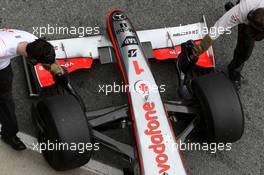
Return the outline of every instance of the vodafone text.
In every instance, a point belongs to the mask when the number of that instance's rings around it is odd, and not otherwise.
[[[168,157],[165,152],[166,150],[163,137],[161,133],[160,126],[160,124],[158,120],[158,116],[156,115],[155,104],[156,103],[150,102],[145,102],[143,106],[143,110],[145,111],[145,118],[147,121],[147,128],[144,133],[145,133],[145,135],[149,136],[152,144],[147,147],[154,152],[153,153],[157,154],[155,160],[160,174],[161,174],[169,170],[170,168],[171,167],[167,164],[168,160]]]

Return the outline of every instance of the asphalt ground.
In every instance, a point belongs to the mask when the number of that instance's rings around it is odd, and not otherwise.
[[[19,152],[15,151],[7,145],[0,140],[0,152],[1,160],[5,159],[4,163],[3,160],[0,165],[1,173],[1,175],[28,175],[32,174],[39,175],[77,175],[75,174],[82,175],[94,175],[96,174],[92,173],[87,174],[87,170],[83,168],[76,169],[65,172],[58,172],[54,170],[49,166],[47,164],[42,155],[29,149],[26,150],[22,152]]]
[[[119,8],[125,11],[130,18],[137,30],[176,26],[183,24],[193,23],[201,20],[202,15],[205,15],[209,26],[212,26],[217,19],[224,13],[224,3],[228,1],[206,0],[190,0],[186,1],[174,0],[168,0],[164,1],[158,0],[141,1],[131,0],[117,1],[119,0],[85,0],[81,1],[71,0],[51,0],[37,1],[23,0],[19,1],[11,0],[0,0],[0,28],[14,28],[33,32],[33,27],[50,25],[67,26],[89,26],[93,27],[98,26],[103,34],[107,26],[105,18],[108,11],[112,8]],[[245,117],[245,131],[241,140],[233,144],[231,151],[219,152],[213,154],[207,151],[185,151],[183,154],[189,174],[193,174],[210,175],[215,174],[220,175],[224,174],[237,175],[251,175],[264,174],[264,170],[263,166],[264,162],[263,143],[264,137],[263,130],[264,126],[263,119],[264,89],[263,91],[264,81],[263,42],[258,42],[256,46],[253,54],[243,70],[244,81],[240,94],[244,109]],[[111,94],[107,96],[102,94],[98,93],[99,88],[97,84],[111,84],[115,81],[121,83],[121,76],[113,65],[100,65],[96,63],[91,70],[87,70],[73,73],[71,77],[73,84],[84,98],[86,105],[89,110],[94,110],[109,106],[126,103],[126,96],[123,94]],[[13,92],[16,105],[16,112],[20,128],[22,131],[33,135],[33,126],[31,121],[30,110],[32,99],[28,98],[24,74],[21,60],[17,58],[12,61],[14,73]],[[161,95],[165,99],[172,99],[176,97],[176,72],[173,64],[169,61],[160,63],[155,61],[151,63],[158,84],[166,84],[166,93]],[[232,34],[221,37],[215,42],[214,47],[215,56],[218,68],[225,67],[232,58],[234,48],[236,43],[236,27]],[[47,35],[48,39],[70,38],[75,36],[63,35]]]

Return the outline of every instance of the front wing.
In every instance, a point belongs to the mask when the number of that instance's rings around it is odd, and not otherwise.
[[[76,70],[83,69],[88,69],[92,67],[93,61],[98,59],[102,64],[115,62],[115,55],[113,51],[113,45],[107,36],[99,35],[97,36],[57,40],[53,40],[49,42],[55,47],[57,61],[70,73]],[[159,60],[176,59],[181,51],[181,44],[189,40],[194,40],[198,45],[204,36],[202,32],[207,27],[204,16],[203,18],[203,22],[181,26],[148,30],[138,31],[137,33],[147,58],[151,59],[152,58]],[[51,74],[42,67],[41,63],[34,66],[27,64],[26,59],[23,59],[24,67],[30,96],[38,96],[43,88],[49,87],[55,84]],[[203,68],[213,68],[215,64],[213,51],[211,47],[207,52],[201,55],[196,65]]]

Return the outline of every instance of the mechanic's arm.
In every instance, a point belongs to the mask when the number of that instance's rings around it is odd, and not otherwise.
[[[215,24],[213,28],[211,28],[209,34],[206,35],[203,39],[200,45],[195,45],[194,50],[194,54],[197,56],[199,56],[210,48],[213,44],[216,39],[221,35],[228,31],[231,31],[231,29],[241,23],[242,23],[243,19],[243,17],[240,10],[240,4],[239,4],[235,6],[223,15]]]
[[[55,58],[56,56],[54,48],[49,42],[42,38],[40,38],[30,43],[26,42],[19,42],[16,50],[17,54],[26,57],[28,57],[31,62],[35,64],[37,63],[41,63],[44,68],[52,74],[55,81],[57,83],[65,87],[68,85],[69,81],[68,72],[60,66],[60,65],[56,60]]]

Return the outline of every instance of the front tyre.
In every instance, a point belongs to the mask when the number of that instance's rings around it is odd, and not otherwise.
[[[92,144],[90,129],[86,118],[84,113],[81,108],[80,104],[78,102],[74,97],[69,95],[63,96],[55,96],[44,99],[38,102],[36,106],[33,109],[35,115],[33,115],[34,119],[37,123],[38,128],[39,132],[39,142],[44,144],[47,148],[43,151],[43,155],[52,168],[59,171],[67,170],[77,168],[84,165],[90,160],[91,154],[91,150],[83,149],[79,148],[85,148],[88,143],[90,148]],[[47,146],[50,145],[50,148]]]
[[[198,100],[201,106],[202,110],[202,119],[204,120],[207,136],[208,141],[217,143],[221,142],[225,143],[230,142],[234,142],[240,139],[243,133],[244,129],[244,117],[242,108],[239,96],[236,91],[231,82],[225,75],[224,73],[213,73],[202,76],[196,78],[192,81],[191,86],[194,95]]]

